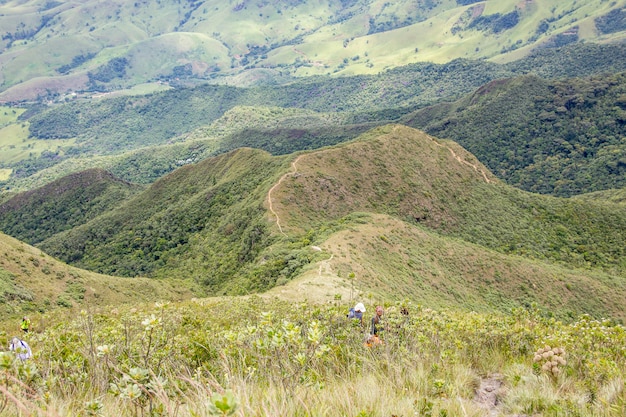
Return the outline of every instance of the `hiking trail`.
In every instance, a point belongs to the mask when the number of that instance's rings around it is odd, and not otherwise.
[[[473,168],[476,172],[481,174],[486,182],[487,183],[491,183],[491,180],[490,180],[482,169],[478,168],[478,166],[463,159],[455,153],[453,149],[443,144],[438,143],[435,139],[429,136],[429,137],[437,146],[445,148],[449,150],[449,151],[456,160],[461,163],[469,166]]]
[[[297,172],[297,168],[296,164],[303,155],[300,155],[291,163],[292,171],[285,173],[278,181],[274,186],[272,186],[268,192],[267,198],[269,211],[271,212],[276,219],[276,223],[279,230],[283,235],[287,236],[288,235],[284,232],[280,223],[280,219],[277,212],[274,210],[271,195],[275,188],[279,186],[286,177],[295,175]]]

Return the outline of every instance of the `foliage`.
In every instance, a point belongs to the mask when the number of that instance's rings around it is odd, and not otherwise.
[[[446,64],[420,63],[392,69],[378,75],[333,78],[315,77],[285,85],[259,86],[245,89],[225,86],[203,86],[139,96],[87,101],[78,100],[62,105],[55,105],[42,111],[41,105],[27,112],[29,130],[34,139],[76,138],[74,145],[50,150],[39,156],[33,155],[28,159],[5,165],[14,169],[14,176],[7,184],[24,183],[37,172],[86,155],[109,155],[143,148],[137,153],[129,153],[108,169],[127,181],[148,183],[179,166],[178,161],[194,160],[230,150],[243,144],[261,148],[273,153],[287,153],[329,145],[352,139],[366,128],[398,119],[414,110],[444,99],[450,100],[469,93],[493,80],[530,72],[546,78],[568,77],[624,70],[626,46],[620,45],[578,45],[540,50],[526,58],[503,66],[482,61],[456,60]],[[227,136],[209,135],[203,138],[194,132],[195,144],[172,147],[171,141],[179,142],[183,136],[217,121],[230,110],[242,105],[305,109],[325,115],[334,122],[321,127],[309,125],[307,120],[314,117],[310,114],[304,118],[292,118],[292,113],[278,112],[267,116],[274,119],[274,127],[266,123],[261,127],[231,125]],[[68,163],[59,169],[67,175],[74,164]],[[166,154],[175,149],[170,159]],[[207,152],[199,152],[198,147],[204,148]],[[152,148],[157,155],[150,155]]]
[[[85,53],[87,54],[82,54],[74,56],[70,64],[63,65],[56,70],[62,74],[67,74],[73,69],[81,65],[95,57],[95,53]],[[95,78],[101,78],[103,77],[95,75]]]
[[[623,205],[595,201],[558,199],[524,192],[499,183],[469,154],[452,142],[442,142],[410,128],[393,125],[371,131],[349,144],[303,155],[297,160],[298,175],[286,176],[271,196],[289,238],[281,237],[267,218],[266,203],[270,189],[286,171],[287,163],[296,157],[273,157],[260,151],[244,149],[182,167],[110,211],[70,230],[55,235],[39,244],[42,249],[63,261],[88,269],[115,275],[190,278],[211,294],[241,294],[269,289],[298,275],[313,259],[306,247],[322,242],[333,232],[351,228],[349,218],[356,212],[380,213],[452,237],[506,254],[516,255],[619,276],[624,273],[625,246],[616,243],[625,241],[626,215]],[[509,297],[530,298],[516,289],[501,289]],[[407,264],[401,263],[392,273],[404,276]],[[392,241],[386,235],[381,244],[388,244]]]
[[[584,417],[594,415],[621,416],[626,404],[623,389],[610,390],[623,379],[626,371],[626,329],[607,320],[597,320],[585,315],[568,324],[544,317],[544,313],[532,308],[512,310],[509,314],[480,314],[463,311],[436,311],[420,306],[404,305],[404,315],[396,305],[387,305],[383,319],[386,331],[382,332],[383,344],[371,349],[363,346],[363,332],[357,322],[345,321],[345,306],[288,303],[254,298],[199,301],[179,304],[160,303],[102,311],[85,311],[73,316],[58,313],[47,318],[50,325],[41,333],[31,335],[29,341],[35,355],[32,361],[18,362],[8,352],[0,355],[1,379],[4,412],[14,412],[18,406],[32,414],[40,410],[127,416],[152,415],[189,416],[231,415],[297,415],[304,406],[309,414],[340,415],[405,415],[432,411],[444,415],[484,415],[485,410],[476,399],[480,384],[499,374],[504,388],[494,391],[498,405],[492,404],[489,411],[511,414],[526,412],[555,416],[568,411]],[[540,347],[545,351],[547,346],[557,346],[567,353],[567,361],[559,361],[562,371],[545,380],[535,372],[534,357]],[[542,384],[542,394],[533,391],[533,384]],[[548,400],[544,395],[552,391],[559,392]]]
[[[517,25],[520,19],[520,14],[518,10],[502,15],[499,12],[491,15],[482,15],[474,19],[468,26],[470,28],[477,28],[483,30],[489,30],[496,34],[508,29],[510,29]]]
[[[65,100],[67,92],[108,91],[131,87],[148,82],[165,81],[175,85],[205,82],[230,83],[279,82],[301,76],[344,73],[373,73],[401,63],[429,60],[440,62],[461,57],[474,57],[478,59],[509,59],[506,53],[523,41],[529,47],[519,52],[527,53],[534,47],[540,47],[551,34],[534,32],[540,21],[550,21],[551,32],[559,33],[570,28],[576,20],[592,22],[612,10],[621,10],[621,3],[604,0],[587,0],[584,5],[571,0],[534,9],[526,8],[513,2],[489,3],[487,10],[497,9],[489,15],[480,15],[487,3],[470,0],[442,1],[433,0],[384,2],[345,0],[333,2],[325,6],[298,1],[275,4],[246,4],[242,2],[224,6],[205,1],[159,2],[130,2],[112,10],[101,2],[86,0],[72,9],[64,10],[54,2],[33,0],[33,9],[25,9],[9,3],[3,6],[1,52],[12,59],[4,58],[2,98],[9,101],[58,99]],[[485,31],[477,32],[468,27],[460,31],[432,29],[471,8]],[[613,37],[588,29],[581,40],[590,42],[620,39],[619,31]],[[80,71],[73,70],[84,60],[88,62]],[[241,20],[248,22],[245,28],[240,27]]]
[[[89,84],[92,89],[97,88],[97,82],[107,83],[116,78],[124,78],[126,71],[126,67],[130,64],[126,58],[113,58],[95,72],[88,72]]]
[[[35,312],[42,312],[53,310],[59,306],[69,308],[84,305],[90,306],[133,303],[149,300],[155,297],[175,300],[189,297],[192,291],[190,281],[174,280],[163,281],[143,278],[130,279],[106,276],[71,267],[43,253],[38,249],[0,233],[0,310],[5,320],[15,320],[15,324],[19,323],[18,317]],[[7,321],[6,332],[19,331],[18,327]]]
[[[55,236],[41,243],[41,247],[63,260],[85,268],[109,274],[125,276],[151,275],[192,277],[212,292],[222,288],[248,264],[256,261],[259,254],[272,241],[265,219],[265,211],[261,206],[272,178],[276,177],[283,163],[281,158],[270,158],[266,153],[244,149],[182,168],[156,182],[138,198],[132,198],[115,209],[81,226]],[[278,274],[285,267],[277,264],[268,282],[259,282],[259,277],[234,292],[265,289],[273,286]]]
[[[605,34],[614,33],[626,30],[626,11],[623,9],[614,9],[606,14],[595,19],[595,23],[596,27],[601,33]]]

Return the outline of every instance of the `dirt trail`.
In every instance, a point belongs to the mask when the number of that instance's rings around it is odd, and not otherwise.
[[[490,183],[492,182],[487,176],[485,172],[476,165],[469,162],[463,159],[455,153],[453,149],[443,144],[438,143],[435,139],[429,136],[430,140],[431,139],[435,145],[448,149],[449,151],[456,160],[463,164],[467,165],[471,167],[477,172],[481,174],[486,182],[486,183]]]
[[[274,210],[271,195],[275,188],[279,186],[286,177],[295,175],[297,172],[297,168],[296,164],[300,159],[304,155],[300,155],[291,163],[292,171],[284,174],[274,186],[272,186],[268,192],[267,198],[268,202],[269,211],[273,214],[276,219],[276,223],[279,230],[282,234],[286,236],[286,234],[283,230],[280,223],[280,219],[276,211]]]

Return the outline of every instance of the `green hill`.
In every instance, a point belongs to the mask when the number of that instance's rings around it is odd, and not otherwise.
[[[284,188],[276,191],[277,206],[284,229],[291,227],[299,231],[315,230],[330,220],[338,220],[357,210],[394,215],[408,222],[420,224],[449,236],[454,236],[498,251],[565,263],[571,266],[608,268],[620,275],[624,273],[624,248],[619,242],[624,241],[626,228],[623,205],[605,204],[535,195],[502,184],[474,157],[454,142],[440,141],[413,129],[397,125],[372,131],[358,141],[348,145],[303,155],[298,162],[298,173],[282,183]]]
[[[105,171],[97,169],[93,169],[64,177],[41,188],[18,194],[0,205],[0,230],[30,244],[36,244],[60,232],[80,225],[110,210],[139,191],[139,187],[121,181]]]
[[[609,201],[620,204],[626,203],[626,188],[622,189],[617,189],[601,191],[574,196],[573,198],[584,200],[601,201]]]
[[[194,161],[242,146],[262,148],[276,155],[325,146],[352,139],[374,125],[386,123],[435,102],[450,101],[472,93],[490,81],[530,73],[549,79],[614,73],[626,70],[626,46],[576,44],[557,49],[543,49],[522,60],[503,65],[480,61],[458,60],[445,64],[420,63],[393,69],[378,75],[365,75],[339,78],[317,77],[281,86],[260,86],[252,88],[238,88],[223,86],[204,86],[143,95],[121,96],[89,101],[79,100],[61,106],[32,106],[28,111],[6,108],[7,124],[0,139],[0,165],[6,170],[5,187],[20,191],[40,186],[69,173],[91,168],[103,168],[128,181],[146,184],[189,161]],[[481,161],[484,156],[474,149]],[[577,85],[587,81],[571,81]],[[588,112],[586,107],[577,111]]]
[[[175,277],[191,277],[213,291],[223,288],[226,284],[231,285],[235,275],[245,275],[246,264],[258,258],[260,251],[268,246],[272,240],[264,216],[263,199],[272,182],[276,180],[286,163],[283,158],[272,158],[268,153],[247,149],[241,149],[225,155],[182,167],[152,184],[147,190],[135,196],[118,207],[83,225],[52,237],[42,242],[40,246],[49,253],[65,261],[90,269],[123,276],[145,275]],[[274,283],[259,282],[263,277],[246,276],[241,278],[249,288],[267,288]],[[188,266],[188,257],[196,257],[201,265]]]
[[[181,281],[140,278],[123,278],[103,275],[69,266],[51,257],[40,250],[17,240],[0,232],[0,310],[5,318],[14,318],[18,324],[16,317],[29,313],[42,313],[61,308],[92,308],[103,306],[130,304],[158,299],[173,300],[187,299],[191,296],[190,285]]]

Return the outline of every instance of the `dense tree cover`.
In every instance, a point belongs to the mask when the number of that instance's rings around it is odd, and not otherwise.
[[[39,245],[43,250],[64,261],[84,268],[113,275],[130,276],[142,275],[175,277],[180,276],[191,277],[213,293],[230,286],[231,292],[267,289],[274,285],[278,277],[296,272],[287,268],[289,259],[295,255],[275,253],[269,257],[262,268],[264,272],[255,274],[247,280],[246,268],[257,260],[260,252],[268,246],[272,239],[267,228],[266,211],[262,205],[265,194],[284,162],[261,152],[243,149],[179,169],[156,182],[144,192],[115,209],[82,226],[48,239]],[[234,276],[242,277],[241,285],[233,290],[234,282],[230,282]]]
[[[3,233],[8,234],[30,244],[36,244],[64,230],[68,230],[82,224],[115,207],[135,193],[139,191],[138,187],[118,180],[105,171],[95,169],[66,176],[39,189],[17,194],[0,205],[0,229]]]
[[[531,76],[490,83],[468,97],[453,104],[443,104],[423,109],[406,118],[406,124],[423,129],[436,136],[455,140],[475,155],[497,175],[513,185],[529,191],[564,196],[611,188],[626,187],[626,146],[624,142],[626,119],[626,72],[617,75],[550,82]]]
[[[604,74],[618,73],[626,70],[626,44],[598,44],[577,43],[557,48],[539,48],[525,58],[503,65],[506,69],[516,74],[533,74],[546,79],[581,77]]]
[[[617,204],[542,196],[527,193],[515,188],[506,188],[501,190],[486,189],[479,193],[472,193],[461,207],[464,223],[449,233],[477,244],[495,249],[501,252],[520,255],[560,263],[572,267],[589,269],[600,268],[622,277],[626,272],[626,228],[626,206]]]
[[[129,64],[128,59],[121,57],[113,58],[104,65],[100,67],[95,71],[88,72],[89,84],[92,89],[96,89],[99,82],[100,83],[107,83],[116,78],[123,78],[126,72],[126,68]]]
[[[195,141],[156,147],[150,147],[137,150],[132,152],[128,152],[113,160],[107,169],[115,176],[134,183],[145,184],[151,183],[180,167],[189,164],[199,162],[208,157],[216,154],[217,145],[211,141]]]
[[[247,129],[229,136],[220,141],[219,153],[244,146],[262,149],[275,155],[287,154],[303,150],[311,150],[334,145],[353,139],[372,128],[372,124],[339,126],[323,128],[293,129],[284,128],[276,129]]]
[[[595,19],[595,26],[601,33],[605,34],[614,33],[626,30],[626,12],[623,8],[621,9],[616,9],[612,10],[604,16],[599,17]]]
[[[510,29],[517,25],[520,19],[520,14],[518,10],[513,11],[503,15],[499,13],[488,15],[482,15],[474,19],[468,26],[470,28],[474,28],[491,31],[496,34],[508,29]]]
[[[67,74],[73,69],[79,66],[95,57],[96,53],[87,53],[74,56],[71,63],[63,65],[56,70],[62,74]]]
[[[77,137],[78,151],[82,152],[106,154],[153,145],[165,144],[169,140],[215,120],[227,110],[240,103],[242,94],[245,90],[232,87],[208,85],[192,89],[173,90],[163,93],[134,97],[121,97],[90,102],[74,102],[54,108],[30,118],[30,134],[40,139]]]

